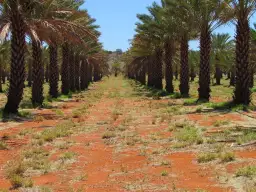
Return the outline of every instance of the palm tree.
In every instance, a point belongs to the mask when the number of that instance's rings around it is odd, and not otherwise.
[[[250,75],[251,77],[250,70],[249,58],[250,46],[250,34],[249,19],[254,12],[255,12],[256,2],[255,0],[228,0],[226,6],[227,7],[226,11],[226,15],[224,15],[224,21],[231,19],[231,21],[236,23],[236,59],[235,57],[236,63],[235,67],[236,69],[236,79],[233,100],[235,104],[242,104],[247,105],[251,102],[250,79]]]
[[[62,46],[62,59],[61,76],[62,83],[61,90],[62,94],[67,95],[69,92],[70,87],[69,86],[69,76],[70,78],[69,73],[69,47],[68,43],[64,43]]]
[[[0,92],[3,92],[2,83],[2,79],[3,79],[5,75],[4,74],[4,69],[8,68],[7,67],[7,62],[5,61],[8,61],[9,55],[10,41],[4,41],[0,46]]]
[[[233,62],[229,60],[229,56],[230,52],[232,55],[234,46],[234,41],[229,38],[231,38],[229,34],[213,34],[212,37],[212,55],[213,61],[215,68],[214,72],[215,70],[216,85],[220,85],[221,81],[223,68],[227,65],[231,66]],[[229,69],[231,68],[229,67],[228,67]]]
[[[28,75],[27,79],[28,83],[28,87],[32,87],[32,60],[30,57],[28,60]]]
[[[36,40],[32,40],[33,61],[32,79],[33,79],[32,88],[32,103],[34,106],[38,105],[42,105],[44,99],[43,94],[44,73],[44,70],[42,60],[42,53],[41,42]]]
[[[152,82],[151,82],[154,88],[161,89],[163,88],[162,79],[162,70],[163,64],[162,60],[163,56],[163,50],[161,46],[161,41],[163,34],[162,30],[161,29],[161,14],[159,14],[161,11],[161,7],[159,6],[155,3],[152,3],[154,4],[150,7],[148,9],[151,14],[152,15],[140,14],[136,15],[141,22],[142,23],[137,23],[137,28],[136,30],[139,35],[138,38],[144,41],[150,42],[151,46],[146,48],[152,48],[152,50],[153,54],[151,54],[152,58],[152,60],[150,64],[150,68],[148,68],[152,70]]]
[[[49,83],[50,87],[49,91],[49,95],[53,97],[53,98],[57,98],[58,96],[58,83],[59,77],[58,66],[58,62],[57,58],[58,58],[57,44],[53,42],[50,44],[49,49],[50,60],[49,67]]]
[[[191,12],[193,12],[194,18],[199,28],[200,34],[200,63],[199,82],[199,86],[198,90],[199,94],[199,100],[204,100],[209,101],[210,97],[210,63],[211,41],[211,32],[219,26],[220,24],[219,16],[220,16],[223,10],[223,0],[189,0],[185,2],[187,2]]]
[[[195,81],[194,80],[198,71],[200,60],[200,55],[199,51],[194,51],[190,50],[189,53],[189,65],[191,70],[190,71],[190,77],[191,81]]]
[[[256,58],[255,54],[256,48],[256,23],[253,24],[254,28],[251,28],[251,40],[250,45],[251,43],[250,48],[250,69],[251,73],[250,78],[250,87],[252,88],[254,85],[254,77],[256,62]]]
[[[81,90],[84,90],[88,88],[88,62],[86,58],[82,58],[81,65],[81,73],[80,82],[80,86]]]
[[[188,96],[189,94],[189,66],[188,59],[189,47],[188,42],[192,37],[196,37],[197,32],[196,29],[197,24],[193,14],[194,14],[194,12],[190,10],[189,3],[188,5],[187,0],[176,1],[174,0],[166,0],[166,4],[168,9],[168,14],[169,12],[168,18],[170,18],[174,15],[174,18],[172,22],[172,28],[176,28],[176,40],[179,41],[180,45],[180,87],[179,85],[181,95],[184,96]]]
[[[1,15],[9,18],[10,22],[6,23],[1,23],[1,32],[6,34],[10,26],[12,32],[11,41],[11,50],[12,48],[11,57],[11,67],[10,84],[7,98],[7,102],[4,109],[4,113],[17,113],[19,104],[22,99],[25,77],[25,48],[26,44],[25,39],[25,29],[24,16],[20,7],[20,2],[16,0],[9,0],[1,2],[2,7],[6,7],[5,8],[6,15]],[[5,5],[8,4],[8,6]]]

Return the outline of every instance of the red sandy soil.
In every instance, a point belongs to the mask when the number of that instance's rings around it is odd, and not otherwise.
[[[133,146],[126,146],[121,150],[117,150],[117,145],[121,140],[117,140],[117,144],[107,145],[102,138],[106,125],[98,125],[99,129],[90,133],[85,133],[72,136],[68,139],[76,143],[67,150],[60,150],[49,157],[52,162],[58,160],[59,156],[66,151],[71,151],[76,153],[76,160],[72,163],[67,165],[66,169],[37,176],[32,177],[35,186],[48,186],[57,192],[66,192],[71,189],[92,192],[122,192],[129,191],[164,192],[175,191],[175,189],[188,189],[194,191],[197,189],[203,189],[208,191],[217,192],[235,191],[231,187],[221,186],[215,176],[215,168],[210,165],[201,165],[196,162],[196,153],[192,152],[178,152],[172,151],[167,154],[161,154],[149,157],[157,158],[155,161],[163,160],[170,161],[170,165],[167,166],[156,163],[146,155],[141,155],[141,150],[142,144],[137,144]],[[102,99],[89,108],[88,115],[79,118],[79,122],[85,125],[97,125],[97,123],[106,121],[109,126],[115,127],[121,124],[122,120],[127,116],[130,110],[134,110],[135,118],[128,128],[136,131],[141,138],[147,138],[154,133],[160,133],[159,136],[163,139],[171,137],[171,133],[167,131],[168,125],[164,122],[153,125],[152,122],[153,117],[151,112],[146,107],[151,102],[163,102],[159,101],[140,100],[135,101],[129,98],[121,98],[120,101],[123,114],[114,122],[111,116],[113,107],[116,103],[116,99],[103,96]],[[45,120],[41,122],[23,122],[16,126],[9,128],[0,131],[0,137],[6,135],[11,136],[17,134],[24,129],[33,129],[33,132],[40,131],[45,127],[50,126],[54,126],[63,120],[56,117],[55,113],[48,109],[46,110],[37,110],[36,114],[44,117],[50,120]],[[7,162],[13,159],[29,141],[30,137],[25,137],[21,139],[14,138],[7,141],[10,148],[9,150],[0,150],[0,188],[6,189],[10,188],[10,182],[5,178],[3,169]],[[222,120],[243,121],[240,115],[232,114],[225,114],[213,116],[206,121],[203,114],[188,115],[189,120],[194,121],[202,126],[210,126],[217,120]],[[65,115],[70,115],[72,111],[82,105],[82,103],[69,101],[64,104],[59,106],[63,111]],[[237,156],[244,159],[249,158],[256,158],[256,150],[251,151],[237,151]],[[158,142],[149,144],[150,149],[146,151],[147,155],[155,149],[160,149],[167,146]],[[233,164],[229,164],[227,170],[232,171]],[[83,175],[87,175],[84,180],[76,179]],[[163,170],[169,174],[162,176]]]

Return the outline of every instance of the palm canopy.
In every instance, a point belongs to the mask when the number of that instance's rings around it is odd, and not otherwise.
[[[81,11],[63,7],[68,2],[61,0],[44,0],[40,1],[34,0],[28,0],[26,1],[21,1],[18,7],[18,9],[23,17],[25,25],[26,34],[30,37],[35,40],[43,40],[47,42],[47,43],[51,43],[51,39],[54,37],[60,39],[58,40],[63,40],[67,38],[77,42],[81,41],[80,36],[86,36],[94,39],[98,38],[93,34],[89,28],[89,25],[81,25],[74,22],[76,20],[82,18],[88,18],[88,15],[86,11]],[[14,0],[3,0],[0,5],[1,9],[0,24],[0,36],[3,40],[7,36],[11,29],[10,20],[11,9],[9,5],[9,2]],[[73,0],[72,2],[77,6],[77,2]]]

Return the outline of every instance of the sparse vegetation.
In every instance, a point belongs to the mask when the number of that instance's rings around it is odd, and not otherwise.
[[[252,177],[256,176],[256,166],[252,165],[250,166],[248,166],[240,168],[236,171],[236,176],[239,177],[241,176],[246,177],[252,178]]]
[[[162,170],[161,176],[168,176],[168,173],[165,169],[163,172]]]
[[[116,136],[115,132],[111,131],[107,131],[102,135],[102,139],[110,139],[111,138],[116,137]]]
[[[0,142],[0,150],[4,150],[8,149],[7,144],[5,142],[1,141]]]
[[[205,163],[215,160],[218,156],[219,155],[215,153],[211,153],[207,152],[209,153],[202,153],[198,155],[197,160],[199,163]]]
[[[220,154],[220,158],[222,162],[228,162],[236,160],[235,159],[235,154],[232,152],[223,152]]]
[[[71,152],[66,152],[60,156],[60,159],[64,161],[66,160],[70,160],[74,158],[76,154],[77,153]]]
[[[63,123],[56,126],[57,127],[47,129],[42,132],[38,137],[38,139],[41,139],[47,142],[50,142],[54,140],[55,138],[64,137],[68,136],[72,134],[72,128],[76,127],[75,126],[75,124],[71,121],[67,121]]]
[[[174,133],[175,137],[176,138],[178,142],[183,142],[189,144],[202,144],[203,142],[202,136],[201,135],[198,129],[192,126],[187,126],[185,127],[181,129],[180,129]]]

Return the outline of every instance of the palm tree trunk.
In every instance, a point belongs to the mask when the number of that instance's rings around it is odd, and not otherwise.
[[[9,6],[11,10],[10,13],[10,17],[12,33],[11,38],[11,69],[10,82],[8,94],[7,98],[7,102],[5,106],[4,111],[6,113],[17,113],[19,105],[22,99],[25,79],[25,62],[24,62],[26,46],[25,35],[25,25],[21,15],[18,8],[18,1],[16,0],[9,0]]]
[[[93,82],[92,74],[93,68],[92,63],[88,62],[88,77],[89,83]]]
[[[196,76],[195,70],[193,65],[191,65],[191,69],[190,76],[191,82],[193,82]]]
[[[230,85],[228,86],[235,86],[235,68],[233,65],[230,72]]]
[[[82,59],[81,65],[81,69],[80,74],[81,74],[80,81],[80,86],[81,90],[84,90],[88,88],[88,64],[86,59],[84,59],[86,58]]]
[[[210,30],[208,24],[204,26],[203,26],[201,30],[200,43],[200,63],[199,82],[199,86],[198,90],[199,94],[199,100],[204,100],[209,101],[210,97],[210,91],[211,93],[210,86],[210,61],[211,41],[211,35]]]
[[[28,87],[31,87],[32,85],[32,59],[29,59],[28,62],[28,79],[27,77],[28,83]]]
[[[1,79],[4,85],[6,82],[6,73],[5,69],[2,69],[2,79]]]
[[[75,67],[75,88],[77,91],[80,90],[79,84],[80,84],[79,78],[80,74],[80,59],[78,54],[75,54],[75,63],[74,61]]]
[[[154,63],[153,68],[154,68],[153,75],[154,79],[153,80],[153,86],[157,89],[161,89],[163,88],[162,79],[162,50],[159,48],[158,48],[155,53]]]
[[[229,71],[227,72],[227,76],[226,80],[230,79],[231,77],[231,71]]]
[[[181,40],[181,45],[180,52],[181,50],[180,59],[181,63],[180,70],[180,87],[179,85],[180,92],[183,97],[188,97],[189,95],[189,73],[188,56],[188,51],[189,47],[188,43],[188,39],[186,35],[184,35]]]
[[[2,77],[2,64],[0,62],[0,92],[3,92],[2,83],[2,79],[1,81]]]
[[[172,93],[174,92],[173,81],[173,65],[172,67],[174,52],[174,47],[172,42],[166,42],[165,45],[165,54],[164,58],[166,67],[165,70],[166,89],[167,92]]]
[[[249,22],[247,17],[247,13],[241,11],[239,15],[238,21],[236,27],[236,81],[233,100],[234,99],[234,104],[242,104],[247,105],[249,104],[251,100],[250,81],[249,53],[250,31]]]
[[[148,63],[147,71],[148,75],[148,79],[147,86],[152,87],[153,85],[153,62],[151,58],[149,58]]]
[[[145,63],[142,63],[142,66],[140,72],[140,83],[144,85],[146,84],[146,76]]]
[[[250,88],[253,88],[254,86],[254,72],[252,68],[250,70]]]
[[[69,85],[69,50],[67,42],[66,44],[65,42],[62,46],[62,60],[61,75],[61,79],[62,83],[61,90],[62,94],[67,95],[69,92],[69,88],[70,90]]]
[[[45,80],[48,84],[49,80],[49,64],[47,63],[45,67],[46,68],[45,71],[45,75],[44,73],[45,77]]]
[[[70,83],[70,89],[73,93],[75,90],[75,67],[74,63],[75,59],[74,58],[74,54],[72,50],[73,49],[70,49],[69,56],[69,67],[70,75],[69,79]]]
[[[96,82],[100,80],[100,72],[98,63],[94,63],[94,81]]]
[[[42,105],[44,100],[43,93],[44,74],[44,71],[42,61],[42,54],[41,43],[34,40],[32,41],[33,57],[33,64],[32,77],[33,81],[32,86],[32,103],[34,106],[38,105]]]
[[[58,82],[59,78],[58,67],[57,57],[58,59],[57,50],[57,45],[55,44],[51,44],[49,47],[50,58],[49,73],[49,80],[50,88],[49,93],[53,98],[57,98],[58,96]]]

